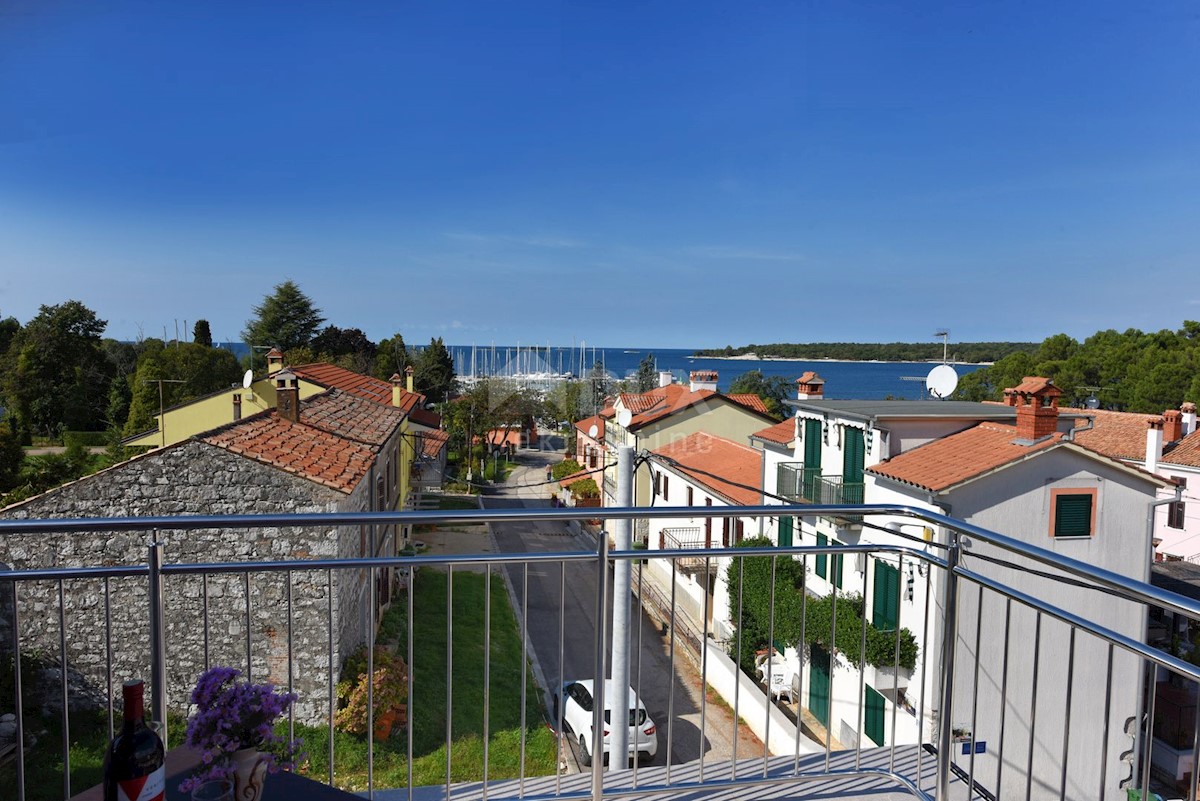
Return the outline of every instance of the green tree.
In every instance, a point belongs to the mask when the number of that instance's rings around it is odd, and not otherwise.
[[[241,371],[236,358],[230,351],[222,348],[212,348],[193,343],[174,343],[168,347],[156,340],[147,344],[131,382],[131,396],[128,416],[123,430],[126,437],[155,427],[155,417],[160,411],[160,392],[159,379],[164,379],[161,388],[161,404],[164,409],[219,390],[226,389],[238,381]]]
[[[392,337],[381,341],[376,348],[373,370],[373,375],[384,380],[389,380],[394,375],[405,376],[405,370],[412,361],[401,334],[397,333]]]
[[[9,425],[0,422],[0,493],[6,493],[16,486],[24,458],[24,452],[19,439]]]
[[[431,402],[438,403],[446,401],[454,391],[455,375],[452,357],[440,337],[431,340],[429,346],[417,356],[414,366],[414,384],[416,391],[426,395]]]
[[[260,305],[253,307],[254,317],[247,322],[241,338],[248,344],[253,345],[276,346],[286,353],[291,349],[309,344],[325,319],[309,297],[290,279],[275,286],[272,294],[266,296]]]
[[[114,370],[103,349],[101,337],[107,323],[80,302],[72,300],[56,306],[41,306],[39,313],[14,337],[6,364],[3,386],[17,430],[53,436],[64,430],[99,430],[103,428],[109,385]]]
[[[196,344],[211,347],[213,343],[209,321],[202,319],[196,321],[193,328],[193,342]]]
[[[636,387],[635,391],[641,393],[647,392],[653,389],[657,386],[657,369],[655,359],[653,353],[649,353],[640,361],[635,381]]]
[[[782,420],[785,415],[785,407],[784,402],[790,394],[791,386],[783,376],[764,376],[761,370],[751,370],[737,377],[731,384],[727,394],[753,394],[762,399],[770,414],[778,419]]]
[[[310,347],[320,356],[320,360],[332,362],[352,371],[367,374],[372,372],[378,347],[358,328],[343,329],[333,325],[328,325],[310,342]]]

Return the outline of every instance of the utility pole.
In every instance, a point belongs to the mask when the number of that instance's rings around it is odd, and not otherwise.
[[[623,559],[614,561],[612,648],[611,671],[613,687],[611,702],[611,728],[612,736],[609,762],[611,770],[624,770],[628,767],[630,690],[628,649],[631,587],[631,562]],[[619,446],[617,456],[617,485],[616,504],[618,508],[633,507],[634,449],[630,446]],[[632,550],[632,519],[622,519],[612,522],[616,551]],[[601,759],[603,755],[597,754],[594,758]]]
[[[165,421],[164,400],[163,383],[187,383],[183,380],[167,379],[144,379],[142,383],[157,383],[159,392],[160,408],[159,420],[160,438],[161,447],[165,447]]]

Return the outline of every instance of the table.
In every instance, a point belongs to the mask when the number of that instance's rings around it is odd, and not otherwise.
[[[362,801],[361,797],[309,778],[283,771],[273,774],[268,774],[265,780],[262,801]],[[165,761],[167,773],[165,801],[190,801],[190,795],[178,792],[178,786],[199,762],[197,752],[185,747],[177,747],[167,752]],[[71,797],[71,801],[104,801],[103,785],[99,784]]]

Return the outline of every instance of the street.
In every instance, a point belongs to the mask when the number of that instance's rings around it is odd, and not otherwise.
[[[700,737],[700,678],[677,644],[674,669],[670,661],[669,640],[630,595],[630,682],[658,727],[659,751],[652,764],[666,764],[668,745],[668,711],[673,711],[670,739],[671,765],[701,758],[727,760],[731,756],[734,727],[731,713],[723,706],[707,703],[704,738]],[[562,681],[591,678],[594,674],[596,573],[593,565],[531,565],[528,570],[528,628],[532,652],[548,687],[560,687]],[[518,453],[519,464],[504,484],[482,499],[485,509],[548,507],[550,492],[558,487],[546,484],[546,465],[557,462],[562,454],[551,451],[525,450]],[[593,550],[595,546],[589,538],[573,536],[565,522],[493,524],[491,529],[500,553],[542,553]],[[762,754],[762,744],[742,726],[737,756],[746,757]],[[521,614],[523,575],[521,566],[510,566],[509,576]],[[611,611],[606,641],[611,639]],[[674,706],[671,710],[672,683],[674,687]]]

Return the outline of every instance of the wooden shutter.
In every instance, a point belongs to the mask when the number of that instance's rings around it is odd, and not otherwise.
[[[843,484],[857,484],[863,482],[863,473],[865,465],[865,438],[863,429],[846,427],[843,434]]]
[[[1091,535],[1091,524],[1093,496],[1089,493],[1070,494],[1065,493],[1055,496],[1055,516],[1054,537],[1085,537]]]
[[[816,556],[815,572],[821,577],[826,578],[828,554],[820,554]],[[820,533],[816,533],[816,543],[818,547],[822,547],[828,544],[828,540],[826,536]]]
[[[821,467],[822,438],[822,421],[807,419],[804,422],[804,467],[808,469],[817,469]]]
[[[789,547],[793,545],[793,518],[789,516],[780,516],[778,523],[779,527],[778,544],[781,547]]]
[[[869,686],[865,686],[865,733],[875,744],[881,746],[885,744],[884,737],[886,710],[886,698]]]
[[[898,618],[899,570],[881,560],[875,560],[872,622],[875,628],[884,631],[894,631],[898,626]]]

